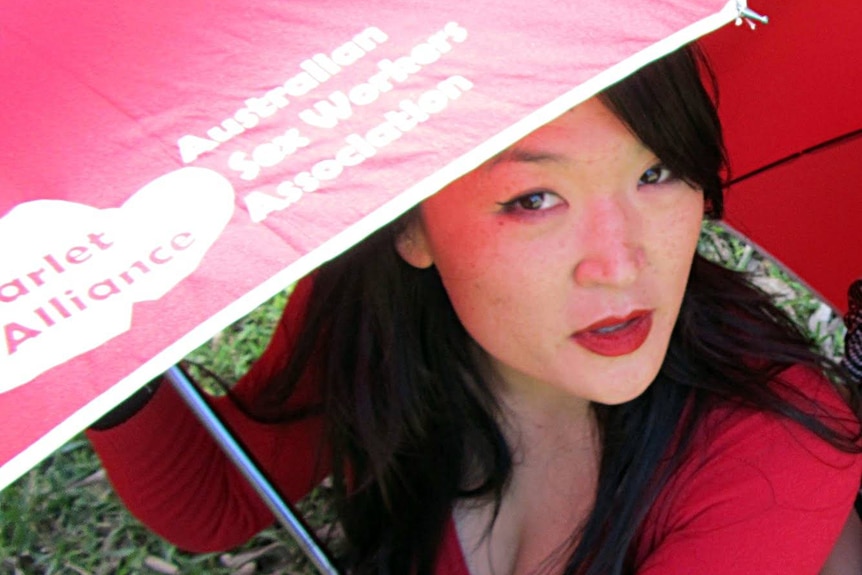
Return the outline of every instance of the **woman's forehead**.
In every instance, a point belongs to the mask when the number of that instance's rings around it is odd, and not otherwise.
[[[599,99],[595,97],[575,107],[526,136],[512,146],[496,155],[483,165],[484,169],[489,171],[500,165],[511,163],[551,164],[583,160],[587,161],[593,156],[603,156],[648,151],[621,120],[614,115]]]

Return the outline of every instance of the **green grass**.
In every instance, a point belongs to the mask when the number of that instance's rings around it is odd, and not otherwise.
[[[102,474],[96,457],[82,435],[72,440],[38,466],[0,493],[0,575],[90,574],[94,575],[179,573],[183,574],[240,575],[287,573],[306,574],[314,573],[281,528],[274,527],[261,533],[246,545],[229,553],[193,555],[182,552],[152,535],[125,511]],[[843,346],[843,327],[829,307],[812,297],[804,286],[722,227],[714,224],[706,224],[699,248],[704,255],[723,262],[726,266],[754,273],[759,284],[775,295],[793,317],[812,334],[827,353],[835,356]],[[188,357],[228,382],[236,381],[263,350],[287,298],[286,291],[221,333]],[[325,484],[310,495],[299,507],[308,521],[318,528],[330,525],[331,517]],[[193,375],[214,393],[221,389],[203,370],[193,369]]]

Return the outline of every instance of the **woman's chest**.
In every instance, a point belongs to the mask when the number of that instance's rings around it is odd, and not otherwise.
[[[493,502],[474,503],[468,502],[457,505],[452,516],[457,539],[470,575],[517,575],[533,573],[546,566],[550,574],[559,571],[574,547],[579,526],[586,518],[593,504],[595,491],[595,478],[592,470],[586,469],[578,473],[563,473],[568,479],[561,484],[560,479],[522,486],[511,486],[497,509]]]

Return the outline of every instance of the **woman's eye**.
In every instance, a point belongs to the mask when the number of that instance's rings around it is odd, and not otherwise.
[[[652,185],[664,183],[675,178],[675,175],[667,167],[662,164],[656,164],[645,171],[641,176],[639,180],[639,185]]]
[[[556,194],[548,191],[535,191],[517,197],[506,202],[500,204],[504,212],[529,211],[537,211],[546,210],[562,203],[562,199]]]

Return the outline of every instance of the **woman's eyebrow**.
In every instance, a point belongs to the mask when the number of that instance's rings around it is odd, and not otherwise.
[[[502,163],[562,163],[565,159],[564,155],[540,151],[524,149],[516,147],[512,147],[507,149],[493,157],[485,164],[485,169],[490,170]]]

